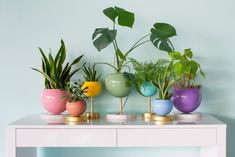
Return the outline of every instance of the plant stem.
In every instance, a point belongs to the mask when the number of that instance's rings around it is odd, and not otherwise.
[[[141,38],[136,42],[134,44],[131,48],[132,49],[134,47],[141,41],[145,38],[150,35],[150,33],[146,35]]]
[[[168,91],[168,90],[170,87],[174,82],[172,79],[167,86],[165,90],[164,95],[166,95]]]
[[[118,49],[119,50],[116,39],[116,36],[113,42],[112,42],[114,47],[115,53],[116,62],[117,66],[116,71],[120,71],[120,67],[119,69],[120,65],[119,63],[120,61],[119,56],[117,54]],[[115,22],[113,22],[113,30],[115,30]],[[114,66],[115,64],[115,59],[114,61]]]
[[[151,40],[147,40],[145,41],[140,43],[135,46],[131,49],[131,51],[143,44],[149,42]]]
[[[164,99],[164,95],[162,94],[164,94],[162,88],[160,84],[160,77],[158,77],[158,82],[160,93],[158,93],[162,95],[159,95],[160,100],[161,99]]]
[[[145,43],[151,41],[149,40],[148,40],[139,44],[138,43],[148,36],[150,35],[150,33],[146,35],[141,38],[136,42],[134,44],[126,53],[125,56],[128,56],[129,53],[136,48],[141,45]]]
[[[103,64],[108,65],[114,69],[116,71],[118,71],[118,69],[114,66],[109,63],[103,62],[99,62],[95,64]]]

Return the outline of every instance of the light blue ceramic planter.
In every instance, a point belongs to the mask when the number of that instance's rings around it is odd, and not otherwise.
[[[145,83],[140,86],[139,91],[141,94],[142,95],[146,97],[149,97],[155,95],[157,93],[157,89],[149,82],[147,80]]]
[[[172,110],[173,108],[173,104],[171,100],[157,100],[157,99],[153,101],[152,110],[154,112],[158,115],[161,116],[165,116],[169,114]]]

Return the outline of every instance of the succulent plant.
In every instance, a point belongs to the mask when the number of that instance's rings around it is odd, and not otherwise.
[[[85,75],[83,75],[86,81],[98,81],[101,76],[101,74],[97,76],[97,72],[96,69],[95,64],[94,62],[93,66],[88,65],[90,66],[83,66],[83,69],[82,67],[84,74]]]

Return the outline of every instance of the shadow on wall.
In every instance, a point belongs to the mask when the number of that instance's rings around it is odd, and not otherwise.
[[[201,106],[203,110],[203,112],[212,113],[216,113],[220,110],[220,113],[226,113],[230,109],[229,107],[225,107],[225,104],[230,105],[232,101],[230,100],[235,98],[230,96],[232,92],[233,94],[234,89],[231,83],[234,82],[234,76],[231,74],[235,73],[233,71],[228,69],[226,70],[223,67],[219,68],[213,68],[207,69],[207,76],[209,77],[204,80],[202,80],[203,88],[202,86],[203,94],[203,100],[205,100]]]
[[[235,119],[229,118],[228,117],[215,114],[212,115],[214,116],[222,121],[227,124],[227,157],[234,157],[235,151],[234,147],[235,143],[235,135],[234,137],[235,129]]]

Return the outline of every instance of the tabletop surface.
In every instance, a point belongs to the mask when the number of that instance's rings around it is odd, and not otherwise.
[[[208,114],[203,114],[202,118],[200,120],[196,121],[190,121],[184,122],[173,120],[175,121],[164,123],[153,121],[144,121],[139,114],[136,119],[137,120],[132,121],[120,122],[110,122],[105,119],[105,117],[101,117],[100,119],[75,123],[66,123],[65,120],[57,117],[53,118],[53,116],[49,116],[50,118],[45,119],[45,114],[40,114],[42,115],[32,115],[26,116],[8,125],[13,127],[20,128],[170,128],[174,127],[175,128],[179,127],[179,128],[183,127],[185,128],[190,127],[188,128],[197,127],[226,127],[226,124],[212,116]],[[48,117],[47,114],[46,117]]]

